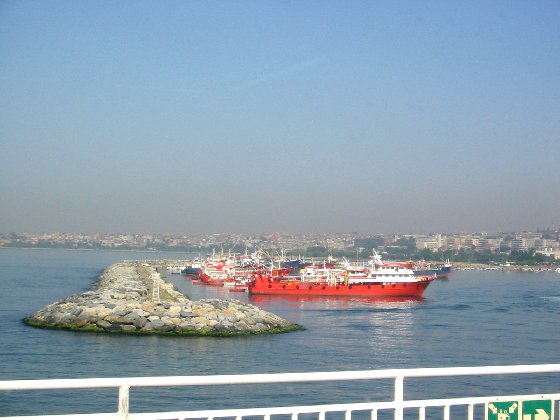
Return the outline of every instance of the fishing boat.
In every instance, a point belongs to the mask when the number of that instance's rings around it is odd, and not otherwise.
[[[244,268],[236,268],[230,275],[223,283],[223,286],[234,292],[243,292],[247,291],[248,286],[252,279],[251,275],[254,269]]]
[[[440,263],[432,264],[421,261],[421,262],[416,263],[412,261],[408,261],[405,263],[407,267],[412,269],[415,274],[419,276],[434,276],[439,279],[448,279],[452,269],[452,264],[448,261],[445,263]]]
[[[183,275],[194,280],[196,280],[200,278],[200,274],[202,273],[202,269],[199,267],[194,266],[190,265],[192,266],[188,266],[183,270],[181,272]]]
[[[444,263],[446,264],[440,265],[434,268],[434,273],[436,276],[436,278],[444,279],[448,279],[450,274],[452,270],[452,264],[448,262]]]
[[[248,292],[253,295],[309,295],[332,296],[387,296],[418,297],[422,295],[429,285],[437,277],[433,276],[418,276],[402,262],[383,262],[375,251],[367,266],[361,267],[327,268],[307,267],[298,275],[280,275],[264,270],[256,271],[253,275],[253,280],[248,286]]]
[[[181,274],[182,270],[183,270],[187,267],[186,266],[174,265],[169,265],[171,266],[167,266],[167,270],[171,272],[171,274]]]
[[[225,287],[233,291],[246,291],[247,285],[251,280],[251,275],[255,269],[255,266],[259,264],[258,256],[232,254],[232,253],[217,255],[213,253],[211,257],[209,256],[205,261],[200,263],[196,276],[188,276],[196,281],[192,284],[196,284]]]

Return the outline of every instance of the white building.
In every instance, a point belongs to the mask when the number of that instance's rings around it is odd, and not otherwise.
[[[513,251],[527,251],[528,247],[526,243],[526,240],[522,238],[515,238],[517,239],[512,239],[510,243],[511,249]]]
[[[549,247],[551,248],[543,248],[536,251],[536,253],[538,253],[547,256],[551,256],[555,258],[556,260],[560,260],[560,247],[553,248]]]
[[[418,250],[425,249],[429,249],[433,251],[436,251],[442,248],[444,244],[444,240],[441,234],[438,234],[433,236],[420,236],[416,237],[416,247]]]

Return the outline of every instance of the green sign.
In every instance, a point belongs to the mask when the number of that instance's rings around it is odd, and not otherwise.
[[[493,402],[486,403],[486,420],[519,420],[519,401],[497,401]]]
[[[522,420],[548,420],[553,419],[553,404],[552,400],[544,400],[540,400],[522,401],[522,410],[521,408],[522,416]]]

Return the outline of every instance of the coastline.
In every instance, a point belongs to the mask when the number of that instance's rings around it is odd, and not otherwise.
[[[147,254],[195,254],[200,252],[166,250],[142,249],[124,249],[102,248],[81,248],[47,247],[22,247],[0,246],[0,250],[24,250],[28,251],[37,250],[43,251],[60,250],[66,251],[111,252]],[[480,270],[513,271],[536,272],[555,272],[560,266],[540,265],[496,265],[479,263],[463,262],[452,262],[453,270]],[[186,257],[184,258],[163,258],[156,261],[145,259],[155,266],[166,265],[188,265],[193,259]],[[441,261],[427,261],[427,263],[434,264],[441,264]],[[137,261],[135,260],[124,260],[127,261]]]
[[[482,271],[486,270],[503,271],[512,271],[535,272],[555,272],[558,267],[543,266],[515,265],[495,265],[474,263],[456,262],[453,265],[453,270],[457,270],[461,271],[472,270]]]

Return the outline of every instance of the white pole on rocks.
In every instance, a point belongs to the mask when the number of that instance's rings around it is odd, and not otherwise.
[[[152,300],[155,302],[159,302],[160,300],[159,288],[160,284],[159,279],[159,275],[153,275],[153,281]]]

